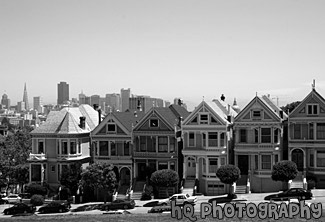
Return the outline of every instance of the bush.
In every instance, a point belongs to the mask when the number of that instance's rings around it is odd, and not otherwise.
[[[292,161],[285,160],[277,163],[273,166],[272,175],[272,180],[276,181],[280,181],[287,182],[290,180],[294,179],[297,175],[298,173],[297,164]]]
[[[175,186],[178,182],[179,181],[179,177],[176,171],[167,169],[163,169],[165,170],[159,170],[154,172],[151,176],[151,180],[152,184],[156,186],[167,187],[171,187]]]
[[[25,191],[26,193],[30,193],[32,195],[36,194],[40,195],[44,195],[43,196],[47,194],[47,188],[39,184],[34,183],[32,184],[31,184],[27,186],[26,185]]]
[[[152,186],[146,186],[144,192],[143,192],[140,200],[150,200],[152,199],[151,195],[153,191],[153,190]]]
[[[30,200],[30,203],[34,205],[35,206],[40,206],[44,204],[44,197],[42,195],[38,195],[36,194],[32,196]]]
[[[232,185],[235,182],[239,179],[240,173],[241,173],[239,168],[233,165],[229,164],[228,165],[224,165],[219,167],[217,170],[216,175],[220,180],[223,183]]]

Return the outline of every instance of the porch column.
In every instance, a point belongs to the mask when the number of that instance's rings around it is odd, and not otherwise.
[[[197,157],[195,158],[195,162],[196,166],[195,164],[196,168],[196,173],[195,178],[198,179],[199,177],[199,161]]]
[[[317,166],[317,155],[316,157],[317,151],[315,150],[311,151],[313,152],[314,158],[314,164],[313,165],[315,169]]]
[[[32,172],[32,165],[30,162],[29,167],[29,182],[31,182]]]
[[[128,168],[130,172],[130,186],[132,186],[133,180],[133,175],[132,166],[129,168]]]
[[[217,134],[217,147],[220,148],[220,131],[218,131]]]
[[[136,161],[134,161],[133,164],[133,175],[135,179],[136,176]]]
[[[206,157],[205,156],[206,166],[205,164],[206,172],[207,176],[209,173],[208,168],[209,170],[208,161],[209,159]]]
[[[186,161],[187,163],[186,159],[187,161],[187,156],[184,157],[183,166],[183,179],[187,178],[186,177],[187,169]]]
[[[156,136],[156,138],[155,136],[156,142],[155,147],[156,145],[155,150],[157,154],[158,152],[158,142],[159,144],[158,136]]]
[[[167,140],[168,146],[167,152],[170,153],[170,136],[167,136]]]

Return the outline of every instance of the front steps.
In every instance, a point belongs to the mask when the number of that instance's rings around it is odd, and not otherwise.
[[[246,185],[238,185],[240,186],[236,186],[236,189],[235,194],[246,194]]]

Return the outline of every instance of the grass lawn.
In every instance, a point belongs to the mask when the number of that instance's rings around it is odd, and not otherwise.
[[[127,221],[136,222],[161,222],[178,221],[177,219],[171,218],[170,213],[157,214],[139,214],[117,215],[93,215],[95,214],[89,215],[67,215],[39,216],[35,215],[29,216],[16,217],[6,218],[1,218],[0,221],[44,221],[48,222],[53,221],[82,222],[84,221],[91,222],[129,222]],[[225,218],[221,221],[231,222],[229,221],[250,221],[255,222],[266,221],[270,222],[281,221],[287,222],[298,221],[325,221],[325,214],[324,210],[322,216],[319,220],[313,219],[307,220],[303,218],[297,217],[293,219],[280,218],[279,220],[270,219],[266,219],[262,220],[257,217],[255,218],[251,218],[245,217],[240,219],[236,218]],[[198,221],[207,221],[205,222],[219,221],[219,219],[210,217],[205,219],[200,219],[198,215]],[[190,221],[188,218],[184,218],[179,221]]]

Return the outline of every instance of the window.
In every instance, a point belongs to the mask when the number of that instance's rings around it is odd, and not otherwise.
[[[270,170],[271,168],[271,155],[262,155],[262,169],[265,170]]]
[[[55,172],[55,165],[51,165],[51,172]]]
[[[120,142],[115,142],[116,152],[116,156],[122,156],[124,148],[124,142],[118,141]]]
[[[261,128],[261,143],[271,143],[271,128]]]
[[[158,170],[167,169],[168,169],[168,163],[166,162],[159,162],[158,165]]]
[[[325,123],[317,123],[317,128],[316,126],[317,134],[317,139],[325,139]]]
[[[259,143],[259,129],[254,129],[254,133],[255,143]]]
[[[44,141],[43,140],[39,140],[38,143],[38,154],[44,154],[45,153],[44,148]]]
[[[116,156],[117,155],[116,144],[115,142],[110,142],[111,156]]]
[[[107,132],[110,133],[116,133],[116,124],[112,123],[108,123],[107,126]]]
[[[307,107],[307,114],[310,115],[318,115],[318,104],[308,104]]]
[[[206,161],[207,160],[203,159],[203,172],[206,173]]]
[[[247,133],[246,129],[240,129],[240,133],[239,131],[240,137],[240,141],[238,142],[246,143],[247,141]]]
[[[255,119],[261,119],[261,110],[253,110],[252,113],[252,118]]]
[[[150,127],[158,127],[159,126],[159,122],[158,119],[150,119]]]
[[[314,138],[314,123],[309,123],[309,139],[313,140]]]
[[[170,140],[170,152],[175,152],[175,138],[171,137]]]
[[[175,171],[175,162],[170,162],[170,169]]]
[[[209,132],[208,135],[208,146],[211,147],[217,147],[218,145],[218,133],[216,132]]]
[[[99,156],[108,156],[108,141],[99,141]]]
[[[218,159],[216,158],[211,158],[213,159],[209,159],[209,173],[216,173],[218,166]]]
[[[168,152],[168,137],[164,136],[166,137],[158,137],[158,152]]]
[[[77,150],[76,141],[75,140],[71,140],[70,143],[70,154],[76,154]]]
[[[147,151],[150,152],[156,152],[156,137],[148,136],[147,139]]]
[[[259,156],[257,155],[255,155],[255,169],[258,170],[259,166],[259,161],[258,160]]]
[[[200,124],[208,124],[209,122],[208,114],[200,114]]]
[[[225,133],[221,133],[220,136],[220,146],[223,147],[225,146]]]
[[[68,142],[66,141],[62,141],[61,146],[62,152],[61,153],[66,155],[67,153],[68,155]]]
[[[314,167],[314,154],[312,153],[310,153],[310,167]]]
[[[141,136],[140,139],[140,152],[146,152],[147,151],[146,148],[146,137],[145,136]]]
[[[279,141],[279,129],[274,129],[274,143],[276,143],[276,145]]]
[[[202,146],[205,147],[206,147],[206,133],[202,133]]]
[[[130,154],[130,142],[124,142],[124,156],[129,156]]]
[[[317,151],[317,156],[316,154],[317,158],[317,167],[325,167],[325,151]]]
[[[193,147],[195,144],[195,136],[194,132],[191,132],[187,135],[189,135],[189,146]]]
[[[299,124],[294,124],[294,139],[301,139],[301,125]]]

